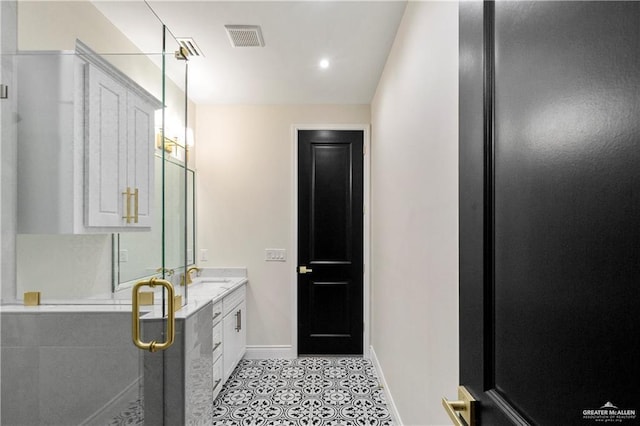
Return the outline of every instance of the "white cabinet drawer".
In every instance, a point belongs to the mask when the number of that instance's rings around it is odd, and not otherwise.
[[[222,324],[223,323],[219,322],[213,326],[213,333],[212,331],[213,339],[213,358],[214,362],[219,358],[222,353],[223,349],[222,343],[223,339],[222,328]]]
[[[246,295],[246,285],[241,285],[241,286],[223,299],[223,315],[225,316],[228,314],[245,299]]]
[[[212,322],[214,326],[222,320],[222,301],[219,301],[213,305]]]
[[[224,383],[223,380],[223,365],[221,357],[216,361],[214,361],[212,369],[213,385],[213,399],[215,400],[221,389]]]

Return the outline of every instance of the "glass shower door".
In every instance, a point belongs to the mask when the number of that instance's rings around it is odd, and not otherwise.
[[[188,271],[187,237],[188,227],[187,167],[187,132],[188,116],[186,87],[187,75],[187,59],[180,56],[180,45],[165,26],[162,64],[163,74],[163,95],[162,126],[156,130],[156,162],[160,170],[158,207],[162,213],[159,225],[162,240],[161,251],[162,266],[160,270],[165,285],[162,289],[162,299],[168,301],[163,306],[160,325],[156,319],[143,320],[146,332],[154,339],[168,339],[169,330],[177,335],[180,344],[185,321],[172,324],[173,309],[179,311],[187,302],[186,278]],[[185,386],[181,379],[182,367],[176,365],[176,359],[183,353],[182,348],[170,347],[166,351],[155,354],[151,351],[145,352],[145,421],[149,424],[185,424],[184,402],[178,389]]]
[[[145,2],[23,2],[1,1],[2,36],[2,90],[2,128],[2,215],[1,398],[1,424],[41,425],[94,424],[141,424],[152,417],[149,410],[165,410],[166,400],[151,406],[145,388],[149,377],[168,377],[161,348],[172,332],[166,318],[186,300],[179,283],[186,266],[185,236],[179,235],[187,215],[179,217],[165,209],[183,203],[184,191],[169,201],[165,191],[171,177],[165,167],[169,162],[163,142],[164,119],[174,111],[185,117],[185,90],[165,77],[165,60],[176,61],[173,47],[165,48],[165,28]],[[121,13],[136,16],[136,25],[151,34],[149,46],[136,46],[106,17]],[[153,277],[174,287],[176,300],[165,285],[141,286],[135,310],[132,290],[139,281],[149,283]],[[115,263],[132,265],[131,279],[126,282],[114,279]],[[166,241],[170,234],[179,241],[170,247],[184,254],[178,264],[170,262]],[[155,318],[163,323],[156,336],[145,331],[145,318]],[[138,323],[141,343],[153,343],[144,352],[133,345],[132,333]],[[149,151],[129,141],[149,139]],[[139,236],[126,247],[118,236]],[[181,166],[177,186],[184,186],[185,166]],[[99,111],[100,121],[88,111]],[[160,381],[161,397],[166,382]]]

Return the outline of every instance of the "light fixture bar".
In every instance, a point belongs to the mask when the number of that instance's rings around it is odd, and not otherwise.
[[[195,57],[202,57],[204,56],[201,50],[198,46],[193,38],[189,37],[177,37],[176,40],[180,46],[187,50],[190,56]]]

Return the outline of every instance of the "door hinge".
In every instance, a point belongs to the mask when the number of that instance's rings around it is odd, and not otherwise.
[[[0,99],[8,99],[8,86],[4,85],[5,84],[0,84]]]

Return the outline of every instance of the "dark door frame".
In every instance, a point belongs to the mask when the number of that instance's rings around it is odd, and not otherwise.
[[[370,245],[370,130],[370,124],[316,124],[308,125],[302,124],[294,125],[292,127],[292,157],[291,218],[291,254],[289,264],[290,271],[291,305],[291,346],[289,355],[292,359],[298,356],[298,297],[297,286],[298,274],[296,270],[298,263],[297,255],[298,251],[298,184],[297,180],[298,174],[298,130],[359,130],[363,132],[364,149],[363,170],[364,175],[363,194],[363,207],[364,211],[363,226],[363,267],[364,271],[363,282],[363,319],[364,323],[363,338],[363,358],[370,358]]]

